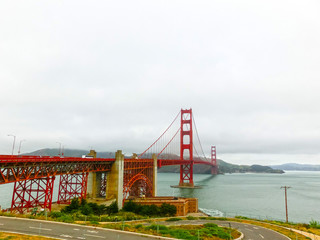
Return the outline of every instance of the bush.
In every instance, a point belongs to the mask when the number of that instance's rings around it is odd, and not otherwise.
[[[67,206],[62,209],[61,212],[68,213],[72,213],[78,211],[80,208],[80,203],[78,198],[73,198],[75,199],[72,199],[71,203]]]
[[[199,219],[197,217],[189,216],[185,217],[188,219],[186,220],[194,220]]]
[[[176,206],[165,203],[163,203],[160,208],[160,214],[163,216],[172,216],[176,215],[177,210]]]
[[[117,201],[112,202],[107,208],[107,213],[110,214],[118,213],[119,211],[118,206],[116,202]]]
[[[138,229],[143,228],[143,225],[142,224],[138,224],[134,226],[137,230]]]
[[[88,205],[85,205],[81,206],[81,213],[84,215],[88,215],[93,214],[93,209]]]
[[[166,221],[179,221],[183,219],[180,218],[170,218],[168,219],[164,220]]]
[[[60,212],[53,211],[49,212],[49,217],[56,218],[58,218],[62,216],[63,214]]]
[[[148,229],[153,230],[168,230],[168,227],[164,225],[159,225],[153,224],[145,228],[147,229],[150,230]]]
[[[132,212],[146,216],[173,216],[176,214],[177,210],[175,206],[165,203],[164,203],[159,207],[155,205],[144,205],[138,204],[130,200],[124,204],[123,210],[128,212]]]
[[[208,223],[204,224],[204,227],[209,228],[216,228],[219,226],[217,224],[211,223]]]
[[[310,227],[320,229],[320,223],[318,221],[312,220],[309,222]]]
[[[74,222],[74,221],[73,217],[69,215],[64,214],[56,219],[59,221],[66,222],[66,223],[70,223]]]

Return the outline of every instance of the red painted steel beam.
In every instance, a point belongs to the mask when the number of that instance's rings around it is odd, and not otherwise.
[[[0,184],[35,179],[52,176],[58,175],[69,174],[73,174],[87,172],[105,172],[110,171],[112,163],[114,162],[114,159],[109,159],[97,158],[93,159],[87,158],[71,158],[49,157],[27,156],[23,156],[22,159],[17,159],[21,157],[15,157],[0,155]]]

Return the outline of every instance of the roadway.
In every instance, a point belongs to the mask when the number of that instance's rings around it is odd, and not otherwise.
[[[4,217],[0,216],[0,231],[7,232],[11,232],[23,234],[44,236],[59,239],[63,239],[68,240],[72,239],[87,240],[103,240],[101,239],[110,240],[153,240],[158,237],[144,236],[133,233],[112,230],[79,225],[37,220],[26,219],[18,218]]]
[[[32,235],[38,235],[60,239],[83,239],[81,240],[90,239],[97,240],[101,239],[110,240],[153,240],[160,237],[145,236],[147,235],[142,236],[134,233],[118,231],[107,229],[71,224],[47,221],[16,218],[4,217],[0,216],[0,231],[11,232]],[[245,235],[243,239],[248,240],[288,240],[289,238],[279,233],[269,229],[254,225],[236,222],[209,220],[182,220],[184,221],[172,222],[157,222],[157,224],[166,225],[186,225],[195,224],[195,225],[207,223],[215,223],[221,226],[229,227],[231,224],[231,227],[237,229]],[[162,238],[166,240],[170,238]]]
[[[193,224],[198,225],[208,223],[214,223],[220,226],[228,227],[231,226],[231,228],[237,229],[244,234],[244,240],[289,240],[291,239],[281,234],[270,229],[254,225],[236,222],[228,221],[206,220],[181,220],[183,221],[171,222],[157,222],[157,224],[166,225],[188,225]]]

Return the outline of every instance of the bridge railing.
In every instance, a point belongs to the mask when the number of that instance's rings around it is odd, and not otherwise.
[[[73,157],[45,156],[31,156],[11,155],[0,155],[0,164],[3,163],[15,163],[22,162],[20,163],[30,162],[113,162],[116,160],[113,158],[87,158]]]

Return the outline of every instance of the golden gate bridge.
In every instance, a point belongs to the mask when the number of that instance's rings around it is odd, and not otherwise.
[[[58,195],[57,204],[69,203],[74,198],[99,197],[116,198],[119,207],[122,207],[124,200],[132,196],[144,196],[149,197],[156,196],[157,168],[172,165],[180,165],[180,174],[179,187],[194,187],[193,174],[194,164],[203,164],[211,166],[211,174],[218,174],[218,169],[215,146],[211,146],[211,159],[206,158],[201,143],[191,109],[181,109],[170,125],[150,147],[140,154],[135,154],[130,158],[125,158],[121,151],[117,151],[114,158],[97,158],[94,149],[84,158],[59,156],[52,157],[46,156],[0,155],[0,184],[14,183],[11,207],[11,211],[17,211],[21,213],[26,209],[38,206],[45,209],[51,210],[54,184],[56,176],[60,176]]]

